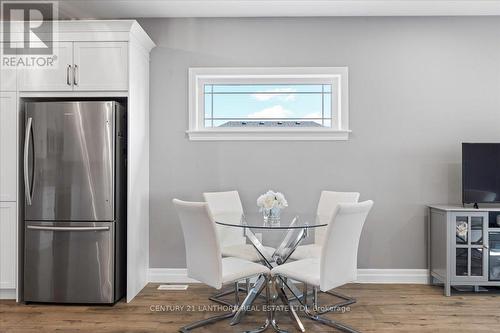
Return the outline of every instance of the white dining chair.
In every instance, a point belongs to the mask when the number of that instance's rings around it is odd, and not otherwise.
[[[317,218],[321,220],[330,221],[337,205],[340,203],[353,203],[358,202],[360,193],[356,192],[346,192],[322,191],[319,200],[317,210]],[[298,246],[290,258],[293,260],[297,260],[309,258],[320,258],[321,249],[325,239],[326,227],[319,227],[314,229],[314,241],[312,244],[302,245]]]
[[[357,256],[360,237],[367,216],[373,205],[373,201],[369,200],[359,203],[339,203],[333,213],[332,219],[327,228],[325,235],[325,240],[321,250],[320,258],[309,258],[283,264],[272,269],[271,274],[274,278],[279,276],[304,283],[304,297],[300,300],[305,309],[305,313],[309,318],[324,324],[346,332],[357,332],[355,329],[339,322],[322,317],[320,315],[357,302],[355,299],[330,290],[348,283],[354,282],[357,278]],[[340,303],[325,307],[318,307],[318,298],[317,294],[318,288],[322,291],[343,299]],[[313,286],[312,301],[312,310],[308,303],[307,296],[308,286]],[[322,311],[316,310],[322,308],[326,308]]]
[[[190,202],[174,199],[173,202],[181,222],[185,245],[188,276],[216,289],[220,289],[223,285],[233,283],[235,284],[235,302],[233,311],[196,322],[183,327],[179,330],[182,332],[187,332],[193,329],[231,317],[235,314],[239,304],[238,290],[237,285],[238,281],[255,276],[263,274],[269,274],[269,270],[266,266],[239,258],[230,257],[222,258],[221,253],[220,245],[214,222],[206,202]]]
[[[217,225],[217,230],[221,246],[223,257],[235,257],[256,262],[263,260],[251,244],[247,244],[243,228],[232,227],[220,225]],[[226,217],[231,215],[239,219],[244,213],[240,198],[238,191],[226,191],[224,192],[207,192],[203,193],[203,197],[208,204],[211,213],[215,220],[219,217]],[[276,249],[264,246],[264,250],[271,256]]]

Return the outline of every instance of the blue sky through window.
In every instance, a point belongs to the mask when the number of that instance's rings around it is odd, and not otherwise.
[[[293,121],[305,124],[312,122],[331,128],[331,97],[332,88],[331,84],[205,84],[204,92],[205,127],[215,127],[223,125],[229,122],[266,121],[266,125],[270,121]]]

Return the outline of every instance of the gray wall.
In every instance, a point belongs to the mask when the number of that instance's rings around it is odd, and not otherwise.
[[[425,203],[455,203],[461,200],[461,141],[500,141],[500,18],[429,18],[343,18],[197,19],[150,19],[139,21],[158,45],[152,52],[151,73],[151,140],[150,267],[177,268],[185,267],[184,246],[179,222],[171,203],[173,197],[189,200],[201,200],[203,191],[239,189],[246,210],[254,210],[257,195],[271,188],[285,192],[292,211],[314,212],[321,189],[360,191],[362,200],[372,199],[376,202],[363,231],[358,264],[360,268],[426,268]],[[187,70],[191,66],[348,66],[350,85],[350,126],[353,132],[348,142],[190,142],[185,134],[188,125]]]

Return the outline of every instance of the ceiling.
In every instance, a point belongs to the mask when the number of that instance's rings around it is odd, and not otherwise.
[[[77,18],[114,19],[149,17],[283,17],[308,16],[435,16],[500,15],[500,0],[64,0],[59,2],[59,16],[63,19]]]

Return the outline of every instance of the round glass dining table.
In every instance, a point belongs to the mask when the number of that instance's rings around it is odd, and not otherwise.
[[[282,212],[278,221],[265,220],[263,213],[238,214],[240,213],[226,213],[218,214],[215,218],[215,222],[220,225],[252,229],[280,229],[284,230],[297,229],[309,229],[327,226],[329,218],[315,214],[313,215],[291,213],[287,212]]]
[[[256,250],[262,259],[261,262],[271,269],[286,262],[295,250],[306,237],[311,229],[322,228],[326,227],[329,221],[327,217],[317,215],[297,214],[287,211],[281,213],[279,221],[266,220],[262,213],[238,214],[240,213],[227,213],[219,214],[214,218],[217,225],[235,228],[242,228],[246,237]],[[286,309],[300,331],[305,332],[304,327],[294,308],[290,303],[294,299],[301,299],[303,295],[293,282],[279,278],[279,280],[270,280],[276,292],[268,301],[269,305],[275,299],[280,298],[285,305],[288,305]],[[259,276],[231,321],[231,326],[239,323],[247,310],[251,309],[252,305],[256,298],[263,290],[269,281],[266,276]],[[280,230],[284,231],[282,237],[281,242],[273,253],[269,253],[265,248],[260,239],[255,235],[254,230],[260,233],[273,231]],[[261,332],[269,328],[275,329],[273,331],[281,332],[274,317],[274,311],[270,311],[267,320],[263,327],[255,332]]]

